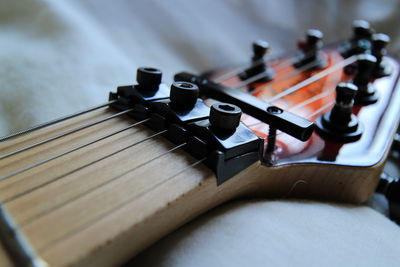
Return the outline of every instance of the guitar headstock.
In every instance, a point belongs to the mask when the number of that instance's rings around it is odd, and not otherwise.
[[[300,140],[284,131],[277,131],[275,142],[267,137],[275,132],[276,125],[272,125],[254,116],[244,114],[241,119],[252,131],[262,138],[266,138],[264,158],[268,165],[275,166],[298,163],[310,163],[333,164],[352,166],[373,166],[384,160],[398,124],[399,100],[399,62],[397,58],[387,55],[385,47],[390,40],[386,34],[374,34],[366,21],[355,21],[353,25],[354,36],[348,41],[322,46],[322,33],[315,29],[307,31],[305,40],[298,43],[299,51],[293,55],[268,59],[264,57],[269,48],[267,42],[257,41],[253,43],[253,56],[251,62],[247,67],[218,70],[206,73],[202,77],[230,90],[240,90],[282,110],[292,113],[301,118],[316,122],[317,128],[308,140]],[[355,84],[354,94],[345,99],[346,90]],[[274,150],[268,149],[268,140],[276,143]],[[195,81],[194,77],[179,75],[177,78],[191,79]],[[206,91],[205,95],[214,95]]]
[[[112,92],[108,102],[1,138],[0,199],[5,207],[0,213],[3,233],[17,262],[24,261],[27,266],[38,259],[21,237],[26,236],[41,257],[55,266],[86,265],[116,265],[136,254],[169,232],[205,211],[234,198],[244,196],[292,197],[320,199],[358,203],[366,201],[376,189],[382,168],[398,125],[400,107],[399,62],[395,57],[388,55],[385,47],[389,40],[385,34],[373,34],[369,24],[363,21],[356,21],[353,26],[354,34],[348,41],[323,46],[323,34],[317,30],[307,31],[305,40],[298,42],[299,52],[268,59],[269,44],[264,41],[254,42],[252,60],[243,67],[218,70],[202,75],[178,73],[172,86],[162,83],[162,71],[152,68],[138,68],[136,77],[137,83],[118,87],[116,92]],[[388,182],[380,186],[382,191],[394,191]]]

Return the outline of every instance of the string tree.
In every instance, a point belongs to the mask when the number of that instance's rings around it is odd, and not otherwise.
[[[359,140],[363,132],[363,127],[360,123],[356,115],[353,114],[354,99],[357,93],[358,88],[355,84],[340,82],[336,88],[336,98],[335,103],[332,109],[319,117],[316,122],[317,128],[317,133],[323,137],[344,143],[353,142]]]
[[[269,66],[265,58],[265,56],[269,53],[270,49],[270,45],[267,41],[261,40],[257,40],[252,43],[252,50],[253,54],[251,60],[251,66],[239,74],[240,80],[255,79],[249,84],[260,82],[267,82],[272,80],[275,76],[275,72],[272,67]]]
[[[323,40],[323,34],[320,30],[314,29],[309,29],[306,33],[306,39],[298,42],[298,46],[301,51],[295,57],[293,64],[295,68],[299,68],[310,65],[310,70],[316,70],[325,68],[327,66],[327,62],[324,57],[321,51],[320,51],[323,45],[322,38]]]

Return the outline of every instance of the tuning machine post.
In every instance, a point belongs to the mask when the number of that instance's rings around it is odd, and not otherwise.
[[[255,78],[253,82],[267,82],[272,80],[275,75],[275,71],[267,63],[265,57],[269,52],[270,46],[268,42],[262,40],[254,41],[252,45],[253,55],[251,59],[251,66],[241,73],[239,75],[240,79],[245,80]]]
[[[341,55],[345,58],[355,55],[366,53],[370,53],[372,48],[371,38],[374,31],[371,27],[369,22],[362,20],[355,20],[352,25],[353,35],[350,40],[342,44],[339,48]]]
[[[363,128],[356,115],[353,114],[354,99],[357,93],[357,86],[351,83],[339,83],[336,88],[336,100],[333,108],[328,112],[320,116],[316,121],[317,127],[317,132],[323,137],[344,143],[356,141],[360,139],[363,132]]]

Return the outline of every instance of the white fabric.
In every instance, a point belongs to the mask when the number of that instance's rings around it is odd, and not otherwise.
[[[307,28],[317,26],[324,31],[332,33],[325,38],[334,41],[350,35],[350,23],[355,18],[366,18],[383,30],[398,20],[399,1],[393,1],[298,1],[284,0],[278,1],[240,0],[224,1],[117,1],[93,0],[77,1],[23,0],[0,0],[0,135],[17,130],[106,101],[108,92],[118,85],[134,83],[135,68],[142,65],[160,67],[164,72],[164,81],[171,81],[173,73],[183,70],[198,72],[223,65],[237,64],[248,61],[251,39],[268,39],[275,54],[295,48],[295,40],[303,35]],[[135,263],[141,266],[263,266],[267,265],[332,266],[342,265],[353,266],[396,266],[400,248],[400,229],[383,216],[370,208],[308,202],[265,201],[233,203],[219,208],[183,228],[138,257]],[[398,29],[393,41],[395,50],[400,42]],[[396,28],[389,28],[392,35],[396,33]]]

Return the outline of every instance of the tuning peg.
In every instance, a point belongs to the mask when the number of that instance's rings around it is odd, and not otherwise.
[[[377,60],[376,65],[374,71],[374,76],[378,78],[381,77],[387,76],[391,74],[391,70],[389,65],[384,61],[384,57],[387,53],[386,47],[390,41],[390,37],[388,35],[381,33],[377,33],[379,34],[374,34],[372,37],[372,54],[375,56]]]
[[[320,69],[326,67],[327,63],[323,58],[321,54],[320,49],[322,48],[323,42],[322,43],[323,34],[321,31],[314,29],[309,29],[306,33],[305,41],[300,42],[299,45],[301,52],[295,59],[294,67],[299,68],[308,64],[313,65],[308,69]]]
[[[357,86],[351,83],[339,83],[336,88],[336,99],[335,104],[331,111],[328,112],[318,118],[316,123],[318,133],[322,136],[342,142],[352,142],[360,139],[363,129],[359,122],[357,117],[352,113],[354,102],[354,98],[357,92]]]
[[[364,20],[355,20],[352,25],[353,27],[353,40],[370,39],[371,39],[373,31],[373,30],[370,25],[370,23]]]
[[[374,31],[373,30],[368,22],[364,20],[355,20],[352,25],[353,35],[350,40],[341,45],[339,49],[343,57],[347,58],[353,55],[361,54],[366,53],[371,51],[372,44],[371,43],[371,38]]]
[[[255,76],[259,76],[261,77],[253,82],[266,82],[272,80],[275,74],[273,70],[266,62],[264,58],[269,51],[270,50],[270,46],[268,42],[262,40],[258,40],[252,43],[252,47],[253,55],[251,61],[252,65],[238,76],[243,80],[245,80]]]
[[[242,113],[241,109],[237,106],[232,104],[224,103],[216,103],[211,106],[209,120],[212,127],[218,131],[223,132],[231,132],[235,130],[239,126]]]
[[[177,109],[184,110],[188,110],[193,108],[197,101],[197,99],[199,95],[199,90],[198,86],[192,83],[186,82],[181,82],[177,81],[179,82],[175,82],[171,85],[170,98],[172,107]]]
[[[253,56],[252,60],[255,61],[261,59],[263,59],[265,55],[269,52],[270,46],[268,42],[262,40],[258,40],[254,42],[253,42],[252,46],[253,52]]]
[[[357,64],[357,72],[352,82],[358,87],[358,91],[355,100],[355,104],[362,105],[367,105],[372,104],[377,102],[378,98],[378,94],[375,87],[371,82],[373,79],[373,72],[377,63],[377,59],[373,55],[369,54],[363,54],[358,57]]]
[[[159,69],[147,67],[142,67],[137,69],[137,73],[136,78],[138,83],[138,87],[140,90],[149,91],[156,91],[161,83],[162,77],[162,73]]]

